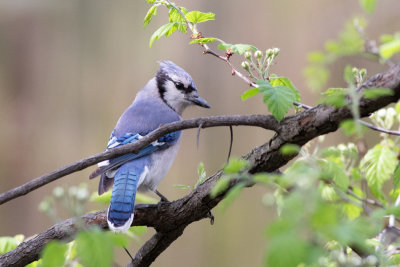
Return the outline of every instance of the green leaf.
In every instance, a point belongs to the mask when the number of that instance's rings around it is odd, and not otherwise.
[[[315,91],[319,91],[324,87],[327,82],[329,78],[330,74],[327,68],[323,66],[318,64],[319,65],[315,65],[309,66],[305,69],[303,73],[307,80],[307,84],[309,88]]]
[[[370,14],[374,12],[376,5],[376,0],[360,0],[360,3],[365,12],[370,13]]]
[[[326,54],[320,51],[316,51],[314,52],[310,52],[307,56],[307,60],[311,63],[325,63],[327,60]]]
[[[230,180],[228,177],[224,176],[217,180],[217,181],[213,187],[210,192],[210,197],[213,198],[214,198],[221,193],[227,189],[229,185]]]
[[[274,87],[269,83],[265,81],[261,80],[257,80],[257,84],[259,85],[259,91],[264,95],[263,100],[267,105],[268,109],[276,119],[279,123],[286,114],[287,114],[288,110],[293,106],[293,102],[296,101],[296,96],[292,89],[286,86],[279,85]]]
[[[164,25],[163,25],[158,29],[154,32],[150,39],[149,46],[151,47],[154,41],[157,40],[168,33],[171,34],[170,30],[171,30],[176,23],[174,22],[172,23],[168,23]]]
[[[20,242],[15,238],[14,237],[10,237],[4,236],[5,237],[0,237],[0,255],[4,254],[14,249],[18,246]]]
[[[298,266],[302,263],[306,262],[309,255],[309,245],[305,241],[300,238],[298,233],[289,230],[279,234],[275,233],[276,236],[268,238],[268,248],[266,258],[266,262],[265,266]],[[268,229],[271,230],[271,227]]]
[[[360,163],[360,167],[364,172],[369,187],[376,197],[383,199],[383,196],[381,190],[384,183],[391,178],[391,176],[395,170],[398,161],[395,153],[389,147],[378,144],[368,151]]]
[[[198,165],[197,171],[198,175],[198,179],[195,184],[194,187],[194,188],[198,188],[196,187],[200,185],[206,180],[207,176],[205,169],[204,163],[202,162],[201,161]]]
[[[185,18],[182,15],[177,9],[173,8],[172,7],[169,11],[169,22],[171,23],[176,22],[176,24],[172,27],[170,31],[172,31],[171,33],[177,29],[178,30],[183,33],[186,33],[187,31],[187,27]],[[184,14],[188,12],[187,11],[186,9],[182,7],[178,7]],[[165,35],[167,36],[171,35],[169,34],[170,35]]]
[[[180,184],[174,184],[173,187],[180,189],[186,189],[184,190],[191,189],[191,186]]]
[[[333,180],[333,181],[337,187],[338,186],[341,190],[346,191],[350,183],[349,177],[348,177],[344,171],[343,166],[340,165],[333,161],[329,160],[321,160],[320,159],[319,164],[321,167],[321,178],[324,179]]]
[[[159,202],[158,200],[143,193],[137,192],[135,201],[138,203],[151,204],[157,204]]]
[[[378,98],[384,96],[394,95],[394,93],[391,89],[385,88],[366,88],[363,92],[365,98],[369,99],[373,99]]]
[[[395,40],[383,44],[379,46],[379,50],[380,56],[384,59],[388,59],[392,57],[392,56],[400,51],[400,39],[395,39]]]
[[[157,15],[157,9],[158,5],[156,4],[157,5],[153,5],[148,11],[144,19],[144,24],[143,24],[145,28],[151,21],[153,16]]]
[[[278,77],[275,75],[271,75],[270,80],[270,84],[274,87],[280,85],[285,86],[291,89],[296,96],[296,101],[300,101],[302,99],[298,90],[292,83],[288,78],[284,77]]]
[[[285,144],[285,145],[281,147],[280,151],[282,155],[288,155],[288,156],[297,154],[300,150],[300,147],[298,145],[292,144]]]
[[[116,233],[108,232],[104,232],[110,239],[115,246],[122,247],[126,247],[128,244],[128,240],[126,235],[122,233]],[[133,228],[132,226],[131,228]]]
[[[220,208],[222,211],[223,213],[227,208],[227,207],[231,205],[235,199],[239,196],[242,190],[245,186],[245,184],[243,183],[239,183],[229,190],[228,192],[221,203],[220,204]]]
[[[210,12],[211,13],[205,13],[198,11],[193,11],[189,12],[185,15],[187,20],[195,24],[211,20],[215,20],[215,14]]]
[[[235,53],[239,55],[240,55],[250,50],[256,51],[257,49],[255,46],[247,44],[230,44],[222,42],[218,45],[218,49],[225,50],[230,49]]]
[[[382,43],[386,43],[394,41],[396,38],[396,36],[394,35],[388,34],[384,34],[380,36],[380,40]]]
[[[53,240],[46,245],[41,254],[42,262],[42,267],[51,267],[64,266],[66,254],[69,245],[56,241]]]
[[[190,44],[198,43],[199,44],[204,44],[211,43],[218,40],[218,38],[210,37],[206,37],[208,38],[201,38],[195,39],[190,42]]]
[[[346,92],[344,88],[328,88],[323,94],[324,97],[318,101],[322,104],[329,105],[339,108],[340,107],[346,106],[347,102],[346,97]]]
[[[107,267],[112,265],[113,259],[113,243],[110,237],[106,233],[99,231],[87,231],[79,233],[76,238],[77,248],[77,255],[81,263],[86,267]]]
[[[258,94],[259,93],[259,89],[257,88],[252,88],[248,90],[241,95],[241,100],[244,101],[251,97],[252,97]]]
[[[231,158],[227,164],[225,165],[224,169],[223,169],[225,173],[230,174],[235,174],[245,169],[249,164],[246,160],[237,158]]]
[[[394,172],[393,185],[393,191],[395,191],[399,188],[400,184],[400,163],[398,163],[396,167]]]
[[[97,192],[93,192],[89,200],[90,202],[106,204],[109,204],[111,199],[111,191],[108,191],[102,194],[103,195],[98,195],[98,193]]]
[[[365,130],[366,132],[366,127],[362,125],[357,121],[351,120],[353,119],[350,119],[343,121],[340,123],[340,127],[343,131],[346,136],[352,136],[356,134],[361,135]]]

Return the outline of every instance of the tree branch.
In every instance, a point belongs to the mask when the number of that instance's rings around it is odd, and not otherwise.
[[[169,203],[162,202],[156,205],[136,205],[135,210],[135,216],[134,225],[146,225],[154,228],[157,232],[137,253],[131,266],[147,266],[157,258],[183,231],[186,226],[194,222],[207,217],[209,211],[218,204],[229,190],[241,180],[233,179],[229,187],[215,198],[211,199],[209,193],[215,183],[221,176],[223,172],[219,171],[206,180],[187,196]],[[250,164],[249,172],[253,173],[260,172],[271,172],[283,166],[297,155],[281,155],[280,149],[283,145],[289,143],[301,146],[318,136],[337,130],[341,121],[352,117],[351,111],[346,108],[337,108],[320,105],[297,114],[284,118],[278,127],[273,124],[277,134],[267,143],[254,149],[244,157]],[[76,219],[69,219],[55,225],[37,236],[20,244],[17,248],[0,257],[0,266],[21,266],[37,259],[43,246],[52,239],[69,240],[73,237],[77,230]],[[400,97],[400,66],[398,63],[384,73],[372,77],[360,88],[375,87],[391,88],[395,95],[381,97],[377,99],[369,99],[361,98],[360,103],[360,115],[364,117],[384,106],[397,101]],[[106,217],[106,211],[83,215],[84,226],[97,224],[102,228],[107,228]],[[207,127],[207,123],[203,123],[203,127]],[[167,133],[166,129],[160,135]],[[150,134],[155,137],[156,132]],[[129,149],[138,149],[133,146]],[[171,131],[178,130],[173,127]]]
[[[167,133],[173,132],[175,131],[199,127],[200,125],[204,128],[220,126],[238,126],[242,125],[249,126],[257,126],[268,130],[279,131],[279,124],[272,115],[233,115],[231,116],[221,116],[205,117],[185,120],[171,123],[160,126],[160,127],[134,143],[108,150],[80,160],[65,166],[57,170],[34,179],[25,184],[0,194],[0,205],[5,203],[13,199],[24,195],[36,189],[65,176],[84,169],[93,165],[99,162],[129,153],[137,153],[144,147]]]

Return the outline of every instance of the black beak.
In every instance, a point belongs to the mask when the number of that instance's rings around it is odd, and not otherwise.
[[[189,98],[190,101],[196,105],[201,106],[199,107],[210,108],[210,105],[207,103],[208,102],[199,96],[197,95],[195,96],[193,96]]]

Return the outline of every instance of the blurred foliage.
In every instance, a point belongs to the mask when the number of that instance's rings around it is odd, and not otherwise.
[[[249,173],[250,163],[243,159],[233,158],[224,166],[222,176],[210,191],[210,197],[225,196],[219,207],[224,211],[230,206],[246,186],[255,184],[266,188],[266,192],[261,201],[265,206],[275,206],[278,217],[265,227],[265,237],[268,241],[268,247],[265,252],[264,261],[266,266],[381,266],[399,264],[400,257],[397,250],[400,230],[390,221],[400,214],[400,166],[398,158],[400,138],[381,133],[379,142],[368,150],[359,145],[364,141],[364,129],[359,122],[360,117],[358,106],[360,98],[357,89],[366,79],[367,69],[345,66],[343,78],[347,84],[347,88],[330,88],[323,93],[320,103],[337,107],[348,107],[351,111],[354,119],[342,122],[341,128],[354,141],[320,149],[325,137],[318,138],[312,148],[310,143],[301,148],[291,144],[285,145],[280,152],[286,156],[299,155],[283,173]],[[192,31],[190,44],[206,45],[218,42],[217,48],[225,51],[226,61],[234,53],[244,57],[241,67],[245,70],[254,88],[248,90],[241,95],[243,101],[260,93],[268,109],[278,121],[282,120],[296,101],[300,101],[300,94],[289,78],[272,74],[270,70],[280,52],[279,48],[268,49],[264,52],[249,44],[229,44],[216,37],[204,37],[198,29],[198,24],[215,19],[215,14],[188,10],[165,0],[147,0],[151,5],[144,19],[144,27],[149,24],[162,5],[168,9],[168,22],[156,30],[150,38],[150,46],[163,36],[168,37],[176,31],[184,33]],[[114,247],[126,247],[131,239],[140,241],[139,236],[147,231],[147,227],[131,227],[127,234],[115,234],[95,228],[79,232],[74,241],[66,243],[51,240],[43,250],[40,259],[29,266],[110,266],[113,262]],[[365,49],[366,42],[363,33],[367,24],[366,19],[359,17],[348,22],[335,40],[326,41],[324,51],[314,51],[308,55],[309,65],[304,71],[310,88],[316,90],[323,88],[330,77],[329,66],[340,58],[350,56],[368,56],[372,53],[380,63],[385,63],[400,51],[400,33],[381,35],[378,51],[372,52]],[[110,202],[111,192],[99,196],[95,192],[90,196],[85,184],[75,187],[58,187],[40,205],[39,209],[53,219],[60,221],[57,209],[61,208],[75,217],[84,214],[87,201],[105,204]],[[390,107],[375,112],[369,117],[376,127],[400,130],[400,101],[394,108]],[[10,251],[24,240],[23,235],[12,237],[0,237],[0,255]],[[179,188],[193,190],[207,179],[204,163],[198,165],[198,179],[194,186],[174,185]],[[362,95],[368,98],[375,98],[391,94],[390,90],[383,88],[370,88]],[[373,13],[377,5],[377,0],[359,0],[361,7],[366,13]],[[137,194],[137,202],[156,203],[156,199]],[[390,181],[393,188],[389,193],[384,188]],[[387,227],[385,219],[388,215],[390,220]],[[389,236],[389,232],[394,230],[394,236]],[[374,195],[369,199],[370,192]]]

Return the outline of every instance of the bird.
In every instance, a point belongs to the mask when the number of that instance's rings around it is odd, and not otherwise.
[[[126,232],[132,223],[134,216],[135,197],[137,191],[152,191],[159,195],[162,201],[167,200],[156,188],[165,176],[173,163],[179,147],[181,131],[176,131],[165,135],[140,150],[137,154],[131,153],[98,163],[98,168],[89,176],[90,180],[100,175],[98,190],[99,196],[108,190],[113,185],[111,200],[107,213],[107,222],[110,230],[114,232]],[[161,125],[182,120],[181,114],[187,107],[195,105],[205,108],[211,108],[205,99],[200,97],[192,77],[183,69],[171,61],[159,61],[160,67],[156,74],[137,94],[132,104],[123,112],[110,136],[107,146],[107,150],[138,141],[144,136],[156,129]]]

